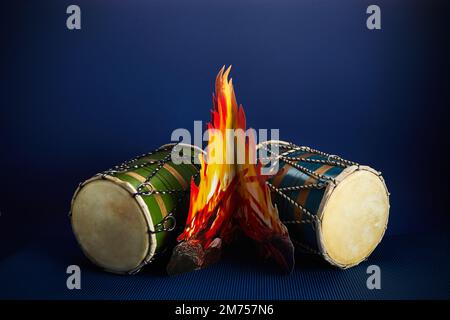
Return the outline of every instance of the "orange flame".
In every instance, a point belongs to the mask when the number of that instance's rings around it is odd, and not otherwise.
[[[227,158],[232,157],[235,150],[228,148],[235,143],[230,141],[231,137],[227,134],[227,130],[245,127],[245,116],[241,105],[238,109],[231,79],[228,82],[229,68],[224,72],[224,67],[216,77],[216,94],[213,98],[214,108],[212,112],[212,121],[208,125],[209,139],[205,159],[202,155],[199,187],[191,180],[190,207],[187,220],[187,225],[183,233],[179,236],[178,240],[199,239],[205,249],[214,238],[218,236],[230,226],[230,220],[235,209],[235,203],[232,196],[237,182],[236,173],[236,166],[232,163],[228,163]]]
[[[270,191],[266,184],[266,176],[261,174],[261,163],[256,164],[256,147],[255,138],[252,131],[248,132],[245,140],[239,139],[235,134],[236,130],[245,135],[246,130],[246,117],[242,106],[238,107],[231,78],[228,82],[231,67],[224,71],[223,67],[216,79],[216,94],[213,98],[214,108],[212,112],[212,121],[208,125],[209,139],[205,157],[201,156],[200,182],[198,186],[191,180],[190,206],[185,231],[178,237],[178,241],[187,240],[196,240],[200,242],[205,250],[217,236],[226,242],[230,240],[235,226],[239,226],[247,236],[263,244],[266,255],[274,258],[288,270],[292,270],[293,264],[293,247],[286,228],[279,219],[277,208],[272,205]],[[243,151],[245,157],[241,164],[236,157],[240,157],[238,151]]]

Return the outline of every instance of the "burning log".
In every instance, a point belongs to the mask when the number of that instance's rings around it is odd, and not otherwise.
[[[167,267],[167,271],[169,275],[193,271],[200,269],[203,264],[205,254],[202,246],[199,241],[195,240],[191,240],[182,242],[175,247],[172,253],[172,256]]]
[[[201,155],[200,181],[198,186],[191,180],[190,206],[185,231],[177,238],[180,242],[174,250],[167,269],[170,274],[194,270],[207,266],[219,260],[221,255],[222,242],[230,243],[237,226],[243,230],[244,234],[262,245],[265,256],[272,258],[286,271],[292,271],[294,264],[293,254],[294,250],[286,228],[279,220],[277,208],[272,205],[270,192],[261,173],[261,164],[256,163],[256,144],[252,133],[246,138],[246,117],[242,106],[238,107],[232,83],[228,78],[230,70],[222,68],[216,79],[216,93],[213,99],[212,121],[208,125],[209,138],[206,155]],[[246,156],[242,164],[237,161],[242,150]],[[236,138],[236,132],[243,133],[243,139]]]
[[[220,260],[222,244],[222,240],[219,238],[215,238],[210,244],[206,250],[204,250],[199,240],[191,240],[183,241],[174,248],[170,261],[167,267],[167,271],[169,275],[174,275],[176,274],[194,271],[212,264]]]

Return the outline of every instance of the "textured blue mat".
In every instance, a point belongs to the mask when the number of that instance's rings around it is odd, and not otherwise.
[[[430,236],[423,235],[386,237],[369,260],[356,267],[348,270],[339,270],[306,256],[299,256],[295,272],[288,276],[280,275],[274,267],[259,260],[256,255],[249,254],[242,248],[230,250],[220,263],[204,270],[172,277],[168,277],[162,274],[163,265],[152,265],[136,276],[121,276],[105,273],[89,263],[79,250],[74,240],[65,233],[65,237],[53,235],[42,236],[5,257],[0,262],[0,298],[5,299],[173,299],[404,299],[433,298],[448,299],[450,295],[449,262],[449,241],[445,234]],[[66,285],[66,267],[71,264],[80,265],[82,272],[81,290],[67,290]],[[381,267],[381,290],[370,290],[366,288],[367,268],[371,263]]]

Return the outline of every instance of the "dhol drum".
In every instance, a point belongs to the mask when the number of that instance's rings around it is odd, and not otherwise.
[[[97,175],[79,185],[72,200],[70,217],[74,234],[84,253],[93,263],[110,272],[118,273],[133,274],[152,261],[170,245],[184,226],[188,208],[190,181],[198,176],[199,165],[194,164],[194,157],[198,157],[200,149],[189,145],[177,145],[177,154],[190,159],[190,163],[174,164],[171,156],[174,144],[163,146],[152,152],[138,157]]]
[[[331,155],[308,147],[301,147],[290,143],[278,141],[267,141],[258,146],[260,152],[264,151],[273,164],[266,165],[268,169],[277,167],[273,165],[278,164],[278,169],[268,181],[268,185],[273,193],[273,202],[278,208],[280,217],[289,229],[290,236],[297,248],[305,252],[318,254],[322,256],[330,263],[341,268],[348,268],[358,264],[369,256],[380,242],[387,227],[389,211],[389,194],[381,173],[367,166],[363,166],[335,155]]]

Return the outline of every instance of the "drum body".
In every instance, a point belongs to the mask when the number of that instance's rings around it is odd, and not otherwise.
[[[358,264],[369,256],[381,240],[387,226],[389,211],[389,194],[381,174],[368,166],[362,166],[354,162],[307,147],[299,147],[289,143],[277,141],[270,141],[259,146],[268,152],[273,164],[277,164],[279,169],[269,180],[268,184],[272,191],[273,201],[278,208],[281,220],[288,227],[291,238],[299,249],[306,252],[319,254],[332,264],[342,268],[352,267]]]
[[[71,221],[73,230],[78,242],[86,256],[94,263],[107,271],[118,273],[135,273],[164,251],[183,228],[188,208],[190,181],[198,175],[199,166],[194,164],[194,159],[200,151],[192,146],[183,146],[180,152],[191,159],[190,164],[176,164],[172,161],[171,154],[174,145],[166,145],[154,151],[131,160],[97,175],[90,179],[80,184],[73,197],[71,207]]]

